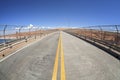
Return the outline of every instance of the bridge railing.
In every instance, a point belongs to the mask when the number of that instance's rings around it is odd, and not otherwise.
[[[99,42],[99,43],[107,46],[111,49],[112,49],[116,50],[120,52],[120,25],[104,25],[100,26],[94,26],[84,27],[76,29],[72,29],[66,30],[66,31],[77,35],[81,37],[82,38],[93,41],[94,42]]]
[[[31,38],[35,38],[36,40],[36,37],[41,37],[41,36],[46,34],[50,32],[51,31],[45,30],[46,29],[39,27],[41,26],[28,26],[14,25],[0,25],[0,49],[4,47],[6,47],[14,43],[19,41],[24,40],[27,42],[27,40]]]

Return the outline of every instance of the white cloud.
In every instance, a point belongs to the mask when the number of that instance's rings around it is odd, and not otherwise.
[[[31,24],[28,26],[33,27],[33,25]]]
[[[19,27],[15,27],[15,30],[19,30],[20,28]]]

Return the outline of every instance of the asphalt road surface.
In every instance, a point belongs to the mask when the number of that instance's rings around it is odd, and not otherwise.
[[[120,61],[116,59],[107,53],[86,42],[75,37],[69,34],[62,32],[61,33],[61,37],[59,36],[60,34],[59,32],[55,32],[55,33],[49,35],[37,42],[19,51],[13,55],[1,62],[0,63],[0,80],[120,80]],[[66,73],[63,74],[62,71]],[[56,77],[56,79],[52,78],[55,77]],[[58,56],[55,55],[58,54]],[[62,78],[63,76],[64,78],[64,79]]]

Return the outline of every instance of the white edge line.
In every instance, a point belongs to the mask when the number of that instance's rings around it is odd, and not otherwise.
[[[1,59],[0,58],[0,63],[8,58],[13,55],[25,48],[29,46],[38,42],[39,41],[40,41],[50,35],[54,34],[55,32],[51,33],[46,36],[43,36],[40,40],[36,41],[25,46],[12,53]]]

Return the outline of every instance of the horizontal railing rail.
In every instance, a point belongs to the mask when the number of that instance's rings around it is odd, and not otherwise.
[[[50,29],[46,29],[45,27],[45,29],[40,26],[29,26],[15,25],[0,25],[0,49],[6,47],[19,41],[23,40],[27,41],[28,39],[32,37],[36,38],[38,36],[42,37],[40,36],[45,35],[55,30],[53,29],[54,30]]]
[[[97,42],[101,44],[105,45],[109,47],[109,49],[113,49],[119,51],[120,53],[120,25],[102,25],[98,26],[93,26],[85,27],[74,29],[68,29],[64,31],[74,34],[75,34],[85,39],[88,39],[94,42]]]

